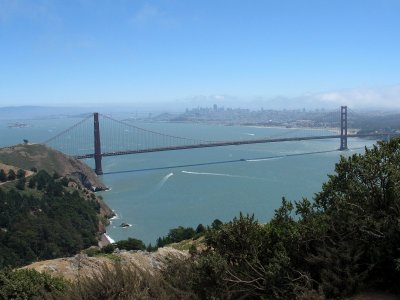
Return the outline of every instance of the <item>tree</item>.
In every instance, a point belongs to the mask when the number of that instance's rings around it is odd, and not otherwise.
[[[25,188],[26,178],[24,177],[20,178],[19,178],[16,185],[16,188],[20,190],[24,190]]]
[[[180,241],[192,238],[195,234],[195,232],[193,228],[189,227],[185,227],[179,226],[179,227],[172,229],[169,232],[168,237],[172,243],[180,242]]]
[[[54,181],[50,175],[45,171],[44,170],[40,170],[36,175],[37,185],[37,189],[40,190],[44,189],[49,183]]]
[[[240,213],[239,217],[220,226],[218,230],[210,230],[206,236],[206,243],[209,250],[200,255],[209,257],[202,261],[212,264],[216,255],[224,261],[225,269],[223,273],[217,275],[223,279],[222,285],[216,288],[223,289],[223,285],[227,285],[230,299],[296,299],[296,288],[305,287],[309,281],[307,277],[299,277],[297,272],[291,260],[291,247],[295,248],[296,243],[289,242],[291,236],[298,237],[295,233],[297,231],[296,222],[289,217],[292,207],[284,198],[282,207],[276,210],[275,217],[268,224],[260,225],[253,215],[244,215]],[[215,266],[209,265],[205,266],[211,273],[211,277],[215,277],[211,270],[217,270]]]
[[[4,170],[2,168],[0,171],[0,182],[4,182],[7,181],[7,176]]]
[[[97,216],[98,205],[95,201],[82,198],[79,192],[64,193],[62,183],[56,182],[49,176],[45,181],[46,175],[42,173],[44,180],[44,192],[24,193],[19,190],[24,189],[26,178],[19,178],[16,184],[16,189],[5,190],[0,189],[0,235],[0,269],[9,266],[14,267],[24,265],[36,260],[49,259],[62,256],[70,256],[75,254],[80,250],[87,248],[96,243],[96,235],[98,231],[99,220]],[[38,174],[31,177],[35,178]]]
[[[25,170],[21,169],[18,169],[17,174],[17,178],[19,179],[25,177],[26,173]]]
[[[245,258],[253,255],[253,252],[257,250],[261,245],[261,228],[254,216],[244,215],[241,212],[239,218],[235,218],[231,221],[223,225],[219,225],[219,230],[212,230],[206,237],[207,245],[213,249],[222,256],[226,258],[229,263],[237,263]]]
[[[61,178],[60,182],[64,187],[68,187],[68,185],[69,181],[67,177],[62,177],[62,180]]]
[[[211,227],[212,229],[216,230],[220,228],[223,224],[223,222],[218,219],[216,219],[212,222]]]
[[[36,179],[35,177],[31,177],[29,180],[28,185],[28,187],[33,189],[34,188],[36,187]]]
[[[203,224],[199,224],[196,229],[196,234],[200,234],[205,232],[206,230],[205,226]]]
[[[9,180],[11,181],[16,179],[16,174],[14,170],[12,169],[10,169],[8,173],[8,177],[7,175],[8,180]]]
[[[400,274],[396,269],[396,261],[400,256],[400,184],[400,139],[393,139],[388,142],[380,142],[371,149],[366,149],[364,154],[355,154],[347,158],[342,157],[335,169],[336,174],[330,176],[328,182],[324,184],[321,192],[316,195],[312,211],[301,225],[303,234],[309,238],[307,259],[314,268],[318,265],[318,273],[313,275],[315,279],[321,282],[321,286],[326,296],[331,297],[341,297],[351,294],[360,286],[366,283],[377,285],[381,288],[394,287],[400,280]]]

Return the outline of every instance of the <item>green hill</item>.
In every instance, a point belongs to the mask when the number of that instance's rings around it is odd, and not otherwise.
[[[71,178],[48,174],[45,170],[41,170],[28,178],[24,177],[6,182],[0,188],[0,269],[9,266],[15,267],[40,260],[73,255],[86,248],[98,244],[104,232],[104,225],[112,212],[105,205],[101,199]]]
[[[87,188],[93,190],[103,190],[107,187],[101,182],[92,169],[82,162],[76,159],[66,155],[58,151],[41,144],[20,144],[17,145],[0,149],[0,162],[9,165],[28,170],[34,168],[38,170],[45,170],[47,173],[52,174],[56,173],[62,176],[72,177],[80,182]]]

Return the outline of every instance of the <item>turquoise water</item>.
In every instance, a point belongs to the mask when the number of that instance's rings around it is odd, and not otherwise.
[[[146,243],[154,243],[157,237],[167,234],[169,229],[180,225],[196,227],[199,223],[208,224],[217,218],[223,221],[228,221],[241,212],[254,214],[262,222],[268,221],[279,206],[283,196],[290,200],[299,200],[303,197],[313,198],[314,193],[320,191],[322,183],[327,180],[327,175],[333,172],[335,164],[338,160],[341,153],[347,155],[360,151],[363,146],[373,144],[371,140],[349,139],[349,146],[353,149],[346,152],[338,152],[339,140],[329,140],[290,142],[272,144],[260,144],[174,151],[103,158],[103,181],[111,190],[101,193],[108,205],[115,211],[118,216],[107,229],[108,234],[116,240],[134,237],[141,239]],[[230,126],[200,125],[160,123],[147,123],[139,126],[155,131],[207,140],[221,140],[254,138],[284,133],[293,134],[293,129],[261,128]],[[34,141],[43,141],[72,124],[76,123],[76,119],[38,120],[27,121],[32,127],[7,129],[7,122],[0,122],[1,146],[22,142],[23,137]],[[318,151],[328,151],[323,153],[304,155],[297,154]],[[118,227],[123,222],[133,224],[128,228]],[[88,165],[93,165],[93,160],[87,160]]]

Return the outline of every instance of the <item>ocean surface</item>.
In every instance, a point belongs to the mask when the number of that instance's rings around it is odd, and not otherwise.
[[[339,139],[274,143],[185,150],[131,155],[103,158],[103,181],[111,190],[99,193],[117,215],[107,229],[107,233],[112,239],[117,240],[134,237],[153,244],[159,236],[167,235],[169,229],[182,225],[195,227],[200,223],[207,225],[217,218],[223,221],[229,221],[241,212],[255,215],[260,222],[268,221],[280,205],[282,197],[295,201],[305,197],[312,199],[313,195],[321,190],[322,183],[328,179],[327,175],[333,173],[335,164],[341,155],[349,155],[363,151],[364,146],[371,146],[375,141],[360,139],[349,139],[348,143],[350,150],[343,152],[335,151],[339,146]],[[151,130],[184,137],[193,137],[205,140],[223,140],[256,138],[293,133],[293,129],[165,123],[143,123],[134,125]],[[18,143],[25,139],[34,142],[42,142],[79,121],[79,119],[66,118],[60,119],[0,121],[0,147]],[[27,123],[29,127],[9,129],[8,125],[17,121]],[[124,222],[133,226],[125,228],[118,226]],[[93,160],[87,160],[88,165],[94,166]]]

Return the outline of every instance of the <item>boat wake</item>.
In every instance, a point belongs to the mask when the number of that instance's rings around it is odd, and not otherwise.
[[[219,173],[200,172],[183,171],[181,171],[182,173],[196,175],[205,175],[216,176],[233,177],[243,177],[243,176],[227,174]]]
[[[182,173],[194,175],[198,175],[215,176],[225,177],[236,178],[249,179],[264,180],[264,178],[251,177],[247,176],[237,175],[221,173],[200,172],[185,171],[181,171]]]
[[[174,175],[174,173],[170,172],[172,173],[170,173],[163,177],[161,181],[157,184],[156,188],[156,192],[157,191],[163,187],[166,182],[167,182],[170,177]]]
[[[281,159],[284,157],[276,157],[272,158],[268,158],[252,159],[246,159],[245,161],[249,162],[253,162],[268,161]]]

